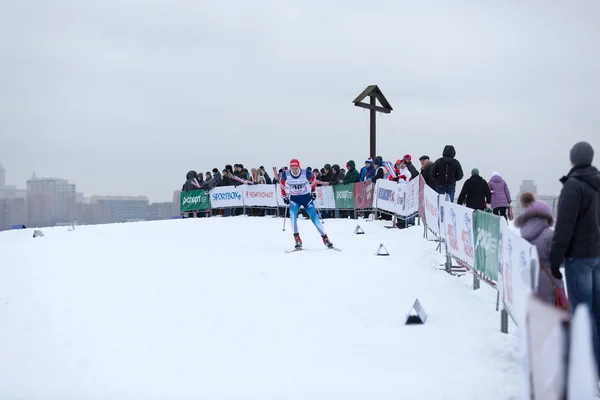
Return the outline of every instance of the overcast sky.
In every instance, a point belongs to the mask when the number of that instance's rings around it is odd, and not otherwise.
[[[360,167],[369,154],[368,112],[350,103],[368,85],[377,83],[395,110],[378,118],[378,155],[393,161],[409,152],[415,159],[424,154],[439,158],[445,144],[453,144],[466,172],[477,166],[486,178],[497,169],[516,193],[522,179],[535,179],[540,194],[557,194],[561,187],[558,179],[569,170],[569,149],[578,140],[588,140],[600,154],[600,6],[599,0],[559,2],[394,1],[290,1],[74,0],[34,1],[3,1],[0,7],[0,161],[7,170],[7,183],[22,187],[34,171],[38,176],[67,178],[87,195],[147,195],[151,201],[171,201],[172,191],[182,187],[187,170],[204,171],[240,162],[249,167],[281,167],[293,157],[312,167],[355,160]]]

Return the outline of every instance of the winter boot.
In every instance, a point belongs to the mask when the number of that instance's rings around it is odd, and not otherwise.
[[[295,244],[295,248],[297,249],[301,249],[302,247],[302,242],[300,237],[298,233],[296,233],[294,234]]]
[[[324,235],[322,236],[323,242],[328,248],[332,248],[333,246],[333,245],[329,240],[327,235]]]

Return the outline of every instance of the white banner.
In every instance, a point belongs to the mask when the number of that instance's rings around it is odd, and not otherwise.
[[[250,206],[277,207],[276,185],[271,185],[262,184],[258,185],[241,185],[244,201],[244,206]]]
[[[222,187],[217,187],[213,188],[210,192],[210,200],[211,208],[238,207],[242,207],[244,203],[243,202],[243,197],[241,187],[229,186],[224,186]]]
[[[526,306],[526,299],[531,290],[531,277],[532,267],[531,262],[532,252],[535,256],[538,254],[531,250],[531,245],[518,234],[514,232],[505,224],[501,224],[500,231],[500,252],[499,257],[501,261],[498,278],[498,289],[505,304],[507,309],[517,323],[517,326],[525,320]]]
[[[457,204],[444,201],[445,215],[445,233],[448,246],[448,252],[455,258],[470,268],[474,268],[474,227],[473,214],[474,210]]]
[[[398,186],[404,186],[403,190],[405,191],[404,198],[404,205],[403,210],[396,210],[397,214],[404,216],[412,215],[418,213],[419,209],[419,179],[414,179],[405,184],[398,183]]]
[[[437,238],[441,238],[440,231],[439,210],[438,208],[439,194],[426,184],[424,188],[425,216],[425,222],[429,232],[433,233]]]
[[[281,207],[287,207],[287,206],[283,201],[283,196],[281,192],[281,185],[278,183],[276,186],[276,191],[278,206]]]
[[[319,209],[335,209],[335,199],[334,190],[332,186],[317,186],[316,191],[317,198],[314,202],[316,207]]]
[[[395,190],[395,205],[394,212],[399,215],[403,216],[407,215],[407,210],[406,212],[407,204],[407,199],[406,199],[408,191],[407,188],[407,183],[403,182],[404,183],[397,183]]]
[[[396,212],[396,201],[395,201],[397,194],[399,185],[395,182],[384,179],[380,179],[376,181],[375,192],[376,193],[375,198],[376,203],[375,207],[379,209],[394,213]]]

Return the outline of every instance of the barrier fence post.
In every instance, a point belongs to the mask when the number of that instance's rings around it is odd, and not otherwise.
[[[508,334],[508,312],[506,311],[504,303],[503,302],[503,307],[501,313],[501,332],[507,334]]]
[[[480,281],[477,275],[476,270],[473,270],[473,290],[477,290],[480,289]]]

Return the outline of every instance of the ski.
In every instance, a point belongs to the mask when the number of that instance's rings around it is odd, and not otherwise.
[[[287,253],[291,253],[301,251],[305,251],[310,249],[304,248],[298,248],[300,249],[293,248],[295,249],[286,249],[285,252]],[[342,251],[342,249],[334,247],[328,247],[319,250],[334,250],[340,252]],[[314,249],[313,250],[314,252]]]

